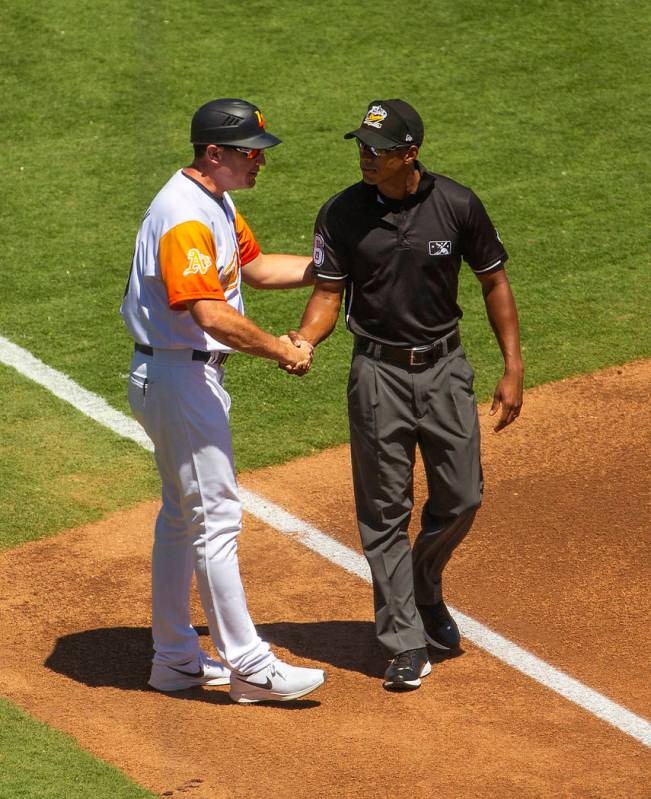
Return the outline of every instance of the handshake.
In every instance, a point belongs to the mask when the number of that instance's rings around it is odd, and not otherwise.
[[[309,371],[313,358],[314,347],[296,331],[290,330],[288,333],[279,337],[279,341],[286,345],[286,357],[279,361],[279,367],[288,373],[298,376],[303,376]]]

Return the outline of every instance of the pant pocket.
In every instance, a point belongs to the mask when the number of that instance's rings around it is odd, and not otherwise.
[[[149,381],[146,375],[141,375],[136,372],[132,372],[129,377],[128,390],[128,402],[135,417],[142,425],[147,392],[149,388]]]

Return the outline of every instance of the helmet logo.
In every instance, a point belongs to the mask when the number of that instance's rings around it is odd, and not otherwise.
[[[264,129],[265,125],[265,119],[263,115],[262,115],[260,111],[256,110],[255,113],[258,120],[259,127]]]

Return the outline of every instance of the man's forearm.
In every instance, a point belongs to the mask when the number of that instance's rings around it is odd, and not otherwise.
[[[313,294],[308,303],[302,318],[299,333],[304,338],[314,346],[318,344],[330,335],[336,324],[339,315],[340,297],[334,295],[325,297]]]
[[[242,268],[242,279],[251,287],[259,289],[281,289],[296,288],[311,285],[314,281],[312,257],[284,254],[275,254],[262,254]]]
[[[223,301],[213,301],[201,300],[188,305],[195,322],[209,335],[228,347],[243,353],[265,358],[285,364],[295,362],[291,346],[263,330]]]
[[[494,332],[504,359],[505,369],[510,370],[523,371],[523,364],[520,346],[519,321],[515,301],[508,280],[504,279],[496,283],[483,287],[483,295],[489,321]]]

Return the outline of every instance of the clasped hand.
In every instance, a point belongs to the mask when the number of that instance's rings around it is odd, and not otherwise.
[[[302,376],[309,371],[313,358],[314,347],[296,331],[290,330],[287,334],[280,336],[279,340],[289,345],[294,348],[291,354],[291,360],[285,363],[279,363],[279,367],[288,373],[298,376]]]

